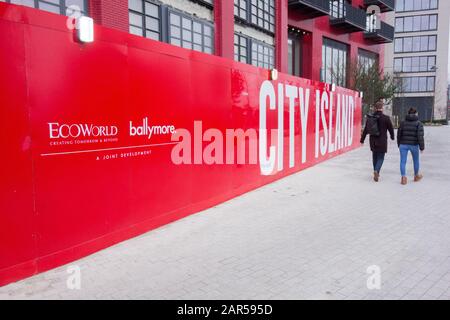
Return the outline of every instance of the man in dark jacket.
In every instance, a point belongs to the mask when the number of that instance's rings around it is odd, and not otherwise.
[[[415,108],[411,108],[406,116],[405,120],[401,123],[397,133],[397,142],[399,147],[401,159],[400,161],[401,181],[402,186],[407,184],[406,171],[406,165],[408,153],[410,151],[413,157],[414,169],[414,181],[419,182],[423,176],[419,173],[420,167],[420,162],[419,149],[421,153],[425,150],[424,135],[424,128],[422,123],[420,122]]]
[[[374,175],[373,177],[375,182],[379,182],[380,173],[384,160],[388,145],[387,136],[388,131],[392,140],[394,140],[394,132],[393,125],[389,117],[383,114],[384,105],[382,101],[378,101],[375,105],[375,111],[373,116],[377,118],[378,135],[370,135],[370,146],[372,153]],[[367,135],[370,134],[367,123],[361,137],[361,144],[364,144]]]

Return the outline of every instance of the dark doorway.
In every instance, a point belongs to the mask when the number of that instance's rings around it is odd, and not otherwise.
[[[301,34],[297,32],[289,32],[288,39],[288,73],[292,75],[300,77],[302,74],[301,51]]]

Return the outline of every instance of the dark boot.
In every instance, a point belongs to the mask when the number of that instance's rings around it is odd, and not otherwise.
[[[415,175],[414,180],[415,182],[419,182],[423,177],[423,175],[419,174],[417,175]]]
[[[406,185],[407,183],[407,177],[402,177],[401,179],[401,183],[402,185]]]
[[[380,174],[376,171],[374,171],[374,175],[373,178],[376,183],[377,181],[378,183],[379,179]]]

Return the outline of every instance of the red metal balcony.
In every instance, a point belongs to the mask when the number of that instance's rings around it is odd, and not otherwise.
[[[369,28],[369,30],[365,31],[364,34],[364,38],[380,44],[383,43],[392,43],[394,38],[394,27],[382,21],[380,23],[380,27],[379,29],[375,28]]]
[[[330,0],[330,24],[335,27],[340,28],[348,32],[355,32],[362,31],[366,30],[366,12],[358,8],[354,7],[350,4],[343,0]]]

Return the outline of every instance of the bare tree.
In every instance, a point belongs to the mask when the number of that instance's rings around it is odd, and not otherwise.
[[[372,108],[379,99],[384,99],[386,104],[390,104],[399,88],[399,83],[391,74],[382,72],[376,63],[369,66],[364,66],[359,63],[352,63],[350,66],[350,88],[354,90],[363,92],[363,104],[368,108]]]
[[[394,98],[395,94],[399,92],[402,85],[396,77],[389,73],[383,73],[376,62],[371,65],[363,65],[357,61],[351,61],[346,70],[344,68],[340,68],[332,74],[332,78],[334,83],[342,82],[344,72],[348,75],[346,82],[347,87],[356,91],[363,92],[363,96],[362,100],[364,113],[368,113],[378,100],[383,99],[386,104],[390,104]]]

